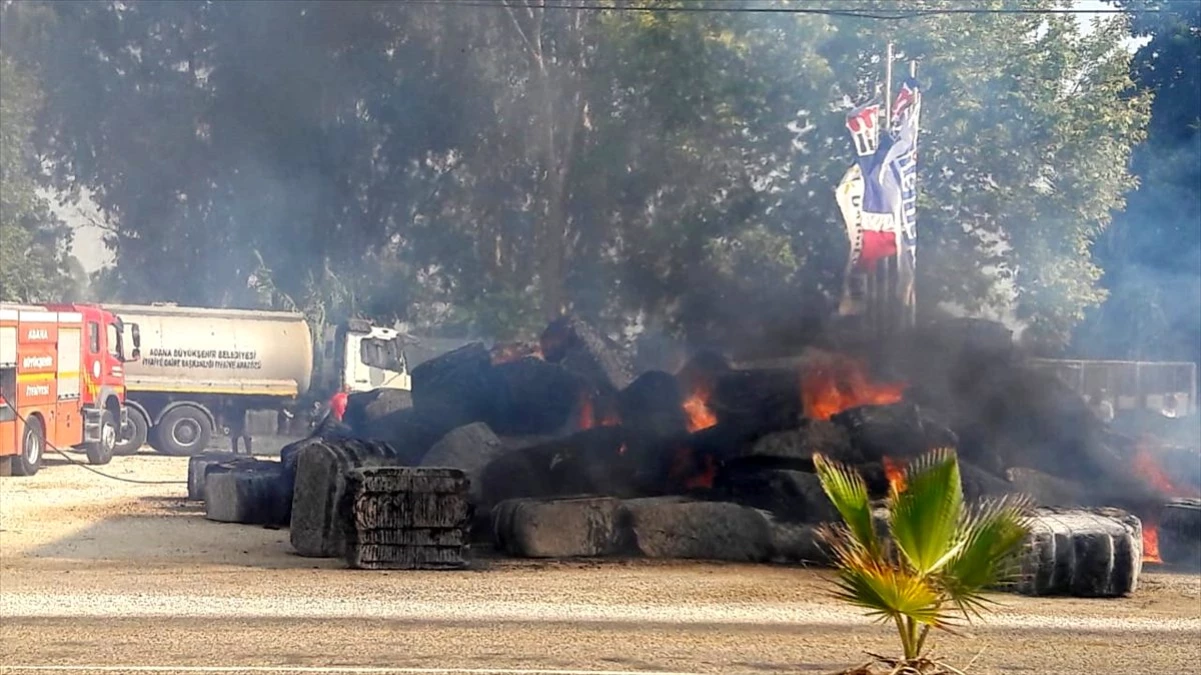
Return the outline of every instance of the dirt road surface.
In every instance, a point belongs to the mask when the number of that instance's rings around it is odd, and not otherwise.
[[[896,652],[888,627],[870,624],[856,611],[828,598],[829,572],[785,567],[637,561],[547,562],[482,560],[475,571],[438,573],[362,572],[342,569],[339,561],[303,559],[290,552],[286,531],[207,522],[198,506],[185,501],[183,485],[130,485],[95,476],[78,467],[56,465],[29,479],[0,478],[0,673],[345,673],[610,674],[659,673],[826,673],[862,662],[865,651]],[[1119,600],[1037,599],[998,594],[1002,608],[962,637],[937,635],[935,654],[973,673],[1201,673],[1201,576],[1148,570],[1137,595]],[[183,480],[186,459],[141,455],[117,458],[105,471],[126,479]]]

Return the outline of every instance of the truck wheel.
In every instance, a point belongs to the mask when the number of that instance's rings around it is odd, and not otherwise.
[[[32,476],[38,472],[43,458],[45,447],[45,437],[43,423],[39,417],[31,417],[27,419],[22,437],[21,450],[20,454],[12,458],[11,464],[12,474],[19,476]]]
[[[149,421],[136,407],[128,407],[128,423],[122,427],[118,437],[118,441],[114,447],[114,455],[134,455],[148,441]]]
[[[109,463],[113,456],[119,430],[117,426],[116,420],[111,411],[105,410],[101,414],[100,433],[100,441],[88,444],[85,449],[89,464],[96,465],[103,465]]]
[[[200,410],[191,406],[181,406],[165,413],[155,428],[155,449],[166,454],[180,456],[190,456],[206,450],[213,434],[213,427],[207,416]]]

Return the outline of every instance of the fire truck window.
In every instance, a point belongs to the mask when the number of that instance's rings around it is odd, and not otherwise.
[[[99,324],[95,322],[89,322],[88,326],[89,334],[89,347],[90,353],[95,354],[100,353],[100,337]]]
[[[112,356],[120,358],[120,338],[116,324],[107,324],[108,351]]]

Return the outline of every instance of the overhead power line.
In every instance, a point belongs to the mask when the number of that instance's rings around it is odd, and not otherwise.
[[[804,7],[781,5],[722,5],[718,3],[665,5],[645,2],[638,4],[618,4],[595,2],[584,0],[554,0],[523,2],[516,0],[405,0],[407,4],[486,8],[523,8],[584,11],[680,13],[783,14],[801,14],[885,20],[898,20],[943,15],[1108,15],[1124,14],[1126,10],[1114,8],[991,8],[972,7],[883,9],[842,9],[835,7]],[[1160,13],[1159,9],[1139,10],[1143,13]]]

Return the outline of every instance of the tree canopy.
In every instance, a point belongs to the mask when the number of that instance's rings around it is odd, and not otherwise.
[[[1119,3],[1132,13],[1134,34],[1146,39],[1131,63],[1131,73],[1139,89],[1154,97],[1146,142],[1136,147],[1131,166],[1141,185],[1130,195],[1128,209],[1117,215],[1113,226],[1100,243],[1096,254],[1105,271],[1104,284],[1111,297],[1077,333],[1077,349],[1086,354],[1114,357],[1175,359],[1201,362],[1201,3],[1185,0],[1125,0]]]
[[[69,287],[65,255],[66,233],[51,212],[45,198],[39,194],[38,168],[32,144],[34,120],[41,102],[36,80],[20,69],[6,53],[0,51],[0,178],[0,300],[25,302],[51,301]]]
[[[1145,132],[1150,98],[1132,88],[1127,19],[1113,17],[1086,33],[1071,16],[934,14],[895,23],[843,16],[561,10],[515,0],[484,7],[437,3],[57,2],[4,5],[5,40],[41,80],[46,102],[33,140],[58,190],[88,189],[112,224],[116,265],[104,285],[124,300],[236,305],[289,305],[330,316],[364,314],[504,337],[530,329],[566,308],[585,313],[615,329],[632,322],[701,342],[788,341],[834,308],[847,248],[832,190],[851,160],[844,112],[876,91],[885,43],[894,40],[904,60],[916,59],[926,93],[919,150],[919,299],[925,311],[948,301],[972,310],[1013,305],[1040,339],[1061,344],[1086,310],[1104,297],[1091,250],[1134,182],[1127,159]]]

